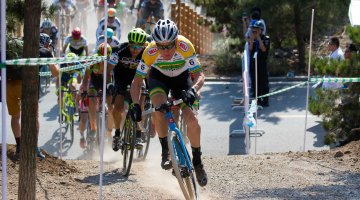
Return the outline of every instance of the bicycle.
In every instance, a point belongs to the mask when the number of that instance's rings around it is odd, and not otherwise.
[[[39,95],[43,95],[46,94],[47,90],[50,86],[51,75],[47,75],[43,76],[39,76]],[[49,66],[47,65],[41,65],[39,71],[42,72],[50,72]]]
[[[138,124],[132,120],[130,113],[131,112],[127,112],[126,115],[123,127],[120,132],[121,152],[123,156],[123,173],[126,177],[129,175],[134,156],[134,150],[137,149],[137,159],[141,160],[145,160],[149,148],[150,140],[150,136],[149,132],[151,127],[151,114],[144,113],[144,119],[142,123]],[[144,108],[150,109],[152,106],[150,100],[149,93],[143,88],[141,95],[145,98]],[[131,105],[131,97],[129,91],[129,87],[125,95],[125,100]],[[137,131],[140,131],[142,128],[141,135],[139,138],[136,137]]]
[[[181,132],[177,126],[171,111],[171,107],[178,105],[184,101],[180,98],[179,100],[169,101],[167,103],[163,104],[158,107],[152,108],[148,110],[143,112],[147,114],[155,111],[159,111],[165,113],[166,119],[168,123],[169,130],[168,135],[168,143],[170,155],[174,172],[184,196],[188,200],[199,199],[199,193],[195,179],[195,175],[191,160]]]
[[[61,119],[61,123],[66,123],[66,131],[70,129],[70,141],[71,141],[70,145],[72,145],[74,140],[74,132],[75,114],[76,110],[75,105],[73,94],[76,90],[73,91],[68,88],[70,87],[64,88],[66,87],[61,86],[61,92],[63,92],[62,103],[62,107],[61,112],[62,116]]]

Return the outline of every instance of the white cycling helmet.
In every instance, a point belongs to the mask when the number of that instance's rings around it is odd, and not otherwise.
[[[152,32],[152,37],[155,42],[160,43],[173,42],[177,37],[179,32],[177,27],[174,22],[168,19],[162,20],[161,18],[156,24]]]
[[[52,27],[52,23],[50,19],[49,18],[45,18],[41,25],[41,28],[51,28]]]

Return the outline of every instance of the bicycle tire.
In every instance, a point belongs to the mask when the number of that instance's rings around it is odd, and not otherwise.
[[[71,145],[73,144],[74,140],[74,116],[75,108],[73,106],[69,106],[69,112],[70,110],[69,115],[70,120],[69,123],[70,133]]]
[[[135,146],[136,130],[136,123],[133,122],[130,116],[130,113],[127,113],[124,126],[123,129],[124,142],[123,145],[123,174],[126,176],[128,176],[130,172],[131,167],[134,153]]]
[[[181,147],[180,142],[175,132],[171,131],[168,135],[168,142],[169,150],[173,168],[180,187],[182,191],[185,198],[185,199],[190,200],[195,200],[199,199],[199,195],[195,179],[194,172],[193,170],[189,171],[189,176],[185,177],[182,177],[180,173],[180,165],[179,161],[181,156],[185,161],[185,154],[189,155],[187,151],[187,149],[184,153]]]
[[[143,133],[141,142],[143,146],[143,151],[142,155],[139,156],[139,159],[144,160],[145,160],[148,153],[151,138],[150,135],[151,128],[153,128],[152,125],[152,121],[151,114],[150,114],[145,117],[143,122],[144,124],[144,131]]]
[[[182,137],[184,142],[186,145],[189,144],[189,141],[187,137],[187,125],[184,118],[182,111],[181,112],[179,119],[180,117],[179,121],[181,122],[179,122],[180,132],[182,133]]]

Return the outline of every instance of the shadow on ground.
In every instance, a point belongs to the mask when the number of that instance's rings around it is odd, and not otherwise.
[[[251,192],[246,194],[239,192],[239,195],[233,199],[297,199],[301,200],[306,199],[312,199],[316,200],[321,199],[357,199],[360,195],[360,173],[355,173],[337,172],[333,174],[334,178],[330,181],[334,184],[324,185],[316,185],[305,187],[300,187],[296,185],[291,185],[286,188],[262,189],[256,189]]]
[[[129,180],[128,177],[128,176],[124,176],[121,170],[117,169],[114,169],[114,170],[106,172],[103,173],[103,185],[108,185],[125,182],[129,181],[134,182],[133,180]],[[94,185],[98,185],[100,176],[99,174],[95,174],[97,175],[88,176],[81,180],[77,180],[82,183],[86,183]],[[129,176],[131,176],[132,174],[131,172]]]

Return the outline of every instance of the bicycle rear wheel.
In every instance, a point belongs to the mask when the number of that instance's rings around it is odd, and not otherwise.
[[[122,132],[123,130],[123,134],[122,135],[124,136],[123,141],[124,141],[123,146],[123,174],[126,176],[128,176],[130,172],[131,167],[134,153],[136,136],[136,123],[133,122],[131,118],[129,113],[127,113],[124,126]]]
[[[172,131],[168,136],[168,143],[170,150],[170,154],[174,171],[179,184],[185,198],[185,199],[190,200],[195,200],[199,199],[199,195],[196,183],[194,174],[194,170],[190,170],[190,166],[187,166],[186,162],[185,161],[187,156],[190,161],[190,159],[187,149],[185,153],[182,149],[180,141],[175,132]]]

